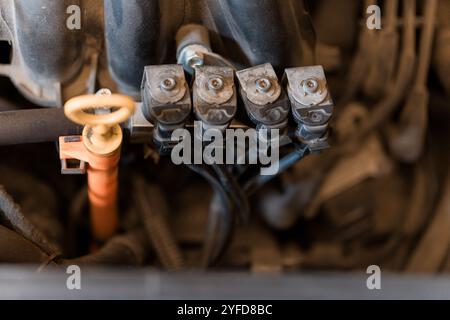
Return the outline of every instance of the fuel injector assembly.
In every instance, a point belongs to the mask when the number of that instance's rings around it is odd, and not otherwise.
[[[195,68],[195,78],[193,88],[193,100],[194,114],[203,124],[207,128],[216,128],[222,130],[227,127],[235,115],[237,110],[237,101],[236,88],[234,82],[234,69],[227,67],[205,66],[199,66]]]
[[[297,124],[296,136],[303,145],[311,152],[315,152],[320,151],[329,147],[327,140],[327,133],[328,125],[334,109],[334,105],[328,88],[324,70],[322,66],[310,66],[306,67],[290,68],[285,70],[285,75],[287,82],[286,87],[291,104],[291,109],[293,117]]]
[[[272,129],[276,128],[283,129],[287,128],[290,108],[289,100],[285,91],[280,84],[271,64],[265,64],[238,71],[236,74],[240,84],[240,93],[248,116],[258,128]]]
[[[190,90],[185,78],[184,71],[181,65],[163,65],[159,66],[146,66],[142,83],[142,111],[146,119],[156,125],[154,133],[154,143],[163,155],[170,151],[171,139],[172,132],[178,128],[183,128],[187,119],[190,115],[192,107],[191,102]]]

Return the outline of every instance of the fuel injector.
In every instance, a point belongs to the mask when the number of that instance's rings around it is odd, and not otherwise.
[[[189,87],[186,81],[182,65],[159,65],[157,66],[147,66],[145,69],[142,84],[142,111],[146,119],[154,124],[155,127],[153,139],[157,148],[161,154],[166,154],[170,152],[173,141],[171,141],[171,135],[173,131],[179,128],[183,128],[191,112],[192,107]]]
[[[222,130],[226,129],[236,113],[237,109],[237,101],[236,88],[234,84],[234,70],[229,67],[203,66],[199,66],[195,68],[195,79],[193,89],[193,100],[194,112],[197,118],[202,122],[205,129],[212,128]]]
[[[285,134],[288,123],[288,117],[290,109],[290,105],[288,97],[284,89],[279,82],[276,74],[271,64],[267,63],[265,64],[242,70],[236,73],[240,84],[239,92],[248,116],[256,126],[258,130],[263,129],[279,129],[281,134]]]
[[[303,147],[313,153],[318,152],[329,147],[328,140],[328,125],[334,109],[334,104],[329,91],[324,71],[322,66],[309,66],[305,67],[291,68],[285,70],[285,79],[288,81],[286,87],[291,105],[291,109],[294,119],[297,124],[296,136]]]

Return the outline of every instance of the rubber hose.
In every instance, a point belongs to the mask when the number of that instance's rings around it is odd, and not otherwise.
[[[101,249],[94,253],[81,257],[73,259],[64,260],[60,263],[63,265],[70,265],[74,264],[79,265],[121,265],[142,266],[146,260],[148,249],[148,247],[145,235],[141,229],[125,234],[116,236],[110,239]]]
[[[82,127],[75,124],[66,118],[62,108],[52,108],[50,109],[35,109],[0,112],[0,146],[20,144],[31,143],[36,143],[53,141],[57,141],[59,136],[70,135],[79,135],[82,131]]]
[[[211,203],[208,220],[208,224],[205,239],[202,262],[203,267],[207,267],[216,263],[226,250],[233,230],[234,221],[232,201],[220,182],[204,168],[194,165],[187,165],[190,169],[204,178],[212,187],[215,193]]]
[[[24,237],[32,242],[49,255],[54,255],[58,252],[57,247],[48,240],[46,236],[29,221],[23,214],[20,206],[16,204],[12,198],[6,191],[3,186],[0,186],[0,212],[17,232],[18,232]]]

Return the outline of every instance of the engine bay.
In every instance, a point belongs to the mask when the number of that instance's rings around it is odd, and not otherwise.
[[[319,271],[366,272],[370,266],[398,274],[444,274],[450,270],[450,182],[449,178],[450,0],[343,0],[339,1],[267,0],[127,0],[0,0],[0,265],[32,266],[32,270],[66,270],[69,266],[187,272],[241,272],[246,274],[286,276]]]

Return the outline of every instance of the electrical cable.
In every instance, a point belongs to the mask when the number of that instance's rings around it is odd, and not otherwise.
[[[225,251],[229,243],[229,240],[233,231],[234,219],[233,211],[234,209],[231,199],[221,183],[205,168],[197,165],[187,164],[187,167],[205,179],[211,186],[215,192],[211,205],[208,220],[208,225],[206,230],[203,253],[202,266],[205,267],[215,264]]]
[[[289,168],[302,159],[306,154],[304,151],[298,150],[296,150],[288,154],[279,160],[278,165],[279,167],[277,175],[257,175],[251,178],[245,183],[243,188],[247,196],[251,196],[255,192],[264,185],[273,179],[279,176],[283,173]]]
[[[244,191],[238,183],[235,177],[230,173],[226,167],[222,165],[212,164],[212,167],[216,173],[220,180],[220,181],[230,197],[236,205],[236,209],[240,217],[245,223],[249,221],[250,215],[250,210],[248,200],[246,196]]]

